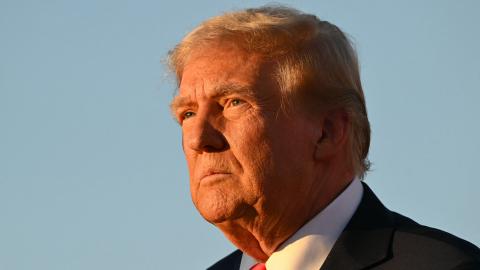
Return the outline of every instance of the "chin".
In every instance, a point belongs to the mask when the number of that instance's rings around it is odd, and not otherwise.
[[[194,201],[195,206],[203,218],[209,222],[215,224],[240,218],[246,214],[251,207],[242,202],[239,198],[223,196],[218,194],[212,194],[209,196],[203,196]]]

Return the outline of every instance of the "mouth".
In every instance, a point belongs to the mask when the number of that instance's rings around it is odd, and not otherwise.
[[[231,173],[224,171],[207,171],[206,173],[201,176],[200,181],[203,184],[210,184],[224,180],[230,176],[231,176]]]

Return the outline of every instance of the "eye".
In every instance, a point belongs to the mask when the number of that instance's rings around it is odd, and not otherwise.
[[[232,107],[238,106],[244,103],[245,103],[245,101],[237,98],[233,98],[235,99],[231,99],[226,102],[225,107],[234,106]]]
[[[234,99],[231,101],[231,105],[234,106],[236,106],[241,104],[245,101],[243,101],[239,99]]]
[[[192,117],[196,114],[194,112],[190,111],[185,111],[187,112],[183,113],[182,118],[184,120]]]

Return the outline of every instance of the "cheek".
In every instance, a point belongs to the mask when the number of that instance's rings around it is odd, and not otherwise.
[[[261,167],[262,163],[270,152],[270,146],[265,131],[265,126],[261,119],[250,117],[239,123],[233,123],[227,127],[226,138],[230,145],[230,150],[240,164],[245,170]]]
[[[182,143],[184,155],[186,162],[189,175],[189,180],[190,190],[192,198],[196,196],[197,191],[198,187],[198,183],[194,182],[195,176],[194,174],[195,170],[195,165],[197,160],[197,156],[195,152],[183,146],[183,141]]]
[[[197,154],[190,148],[186,145],[186,140],[185,131],[182,130],[182,148],[184,155],[185,159],[187,163],[188,169],[191,176],[193,171],[192,169],[195,167],[195,163],[197,158]]]
[[[241,168],[242,179],[244,188],[248,190],[247,194],[254,194],[257,196],[263,193],[264,186],[268,178],[273,176],[273,155],[271,141],[268,137],[265,131],[265,125],[259,121],[251,124],[239,130],[232,138],[231,150],[239,167]]]
[[[184,147],[183,151],[184,153],[185,160],[187,164],[187,167],[189,172],[190,178],[193,177],[194,168],[195,166],[196,157],[192,151],[187,149]]]

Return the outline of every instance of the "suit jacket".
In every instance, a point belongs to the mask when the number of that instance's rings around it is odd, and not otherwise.
[[[364,269],[413,270],[450,269],[461,270],[480,269],[480,250],[472,244],[443,231],[421,225],[406,217],[391,211],[384,207],[368,186],[363,182],[364,194],[357,210],[336,242],[320,270],[355,270]],[[213,270],[239,270],[242,252],[237,250],[207,269]]]

